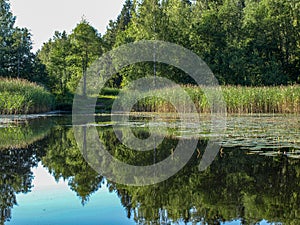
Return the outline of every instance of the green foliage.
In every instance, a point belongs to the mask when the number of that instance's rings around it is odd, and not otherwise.
[[[154,0],[134,1],[132,17],[125,30],[117,33],[113,47],[117,47],[123,44],[144,39],[154,39],[167,41],[181,45],[197,53],[211,68],[221,84],[244,85],[253,85],[257,86],[268,85],[278,85],[299,82],[300,60],[299,56],[300,46],[300,28],[299,23],[300,7],[298,1],[281,0],[271,1],[265,0],[261,1],[251,0],[225,0],[207,1],[197,0],[192,5],[189,1],[171,0],[158,1]],[[123,79],[123,87],[132,80],[153,74],[153,63],[141,63],[125,69],[119,74]],[[179,83],[191,83],[194,82],[180,71],[165,65],[158,65],[157,75],[165,76]]]
[[[0,79],[0,114],[22,114],[46,112],[51,110],[54,106],[54,99],[51,93],[47,91],[44,87],[39,86],[35,83],[31,83],[25,80],[13,79]]]
[[[86,71],[89,65],[102,54],[102,41],[100,35],[86,20],[82,20],[75,28],[71,34],[67,35],[65,31],[61,33],[56,31],[54,37],[44,44],[40,52],[38,52],[38,57],[44,65],[45,64],[49,81],[47,85],[55,96],[59,107],[63,105],[71,105],[73,94],[75,93],[79,80],[83,77],[85,78]]]
[[[110,20],[105,34],[103,37],[105,51],[111,50],[115,45],[116,43],[116,39],[117,35],[118,35],[127,29],[127,27],[131,20],[134,13],[133,10],[135,10],[134,7],[135,4],[130,0],[126,0],[124,4],[120,14],[115,21],[111,20]]]
[[[110,88],[106,87],[102,89],[100,94],[102,95],[109,96],[115,96],[119,95],[120,90],[116,88]]]
[[[70,104],[79,80],[83,77],[85,82],[85,74],[88,66],[104,52],[116,48],[120,45],[145,39],[150,40],[156,39],[175,43],[191,50],[200,56],[210,67],[222,85],[265,86],[294,84],[299,82],[300,58],[300,27],[299,23],[300,5],[298,1],[278,0],[264,0],[260,1],[252,0],[216,0],[212,1],[200,0],[195,1],[177,0],[144,0],[140,1],[132,0],[126,0],[120,13],[115,21],[111,20],[102,39],[97,31],[83,19],[70,34],[56,32],[54,38],[45,43],[38,55],[38,59],[46,66],[47,74],[47,84],[56,97],[59,104]],[[125,87],[128,83],[139,78],[154,75],[154,62],[144,62],[125,67],[111,78],[106,85],[115,88]],[[182,71],[177,68],[160,63],[156,63],[156,75],[168,78],[180,84],[194,84],[195,81]],[[84,85],[82,92],[84,95],[86,90]]]
[[[42,66],[35,56],[31,51],[32,47],[31,35],[27,28],[19,28],[14,26],[16,18],[12,15],[9,4],[8,0],[1,0],[0,3],[0,77],[19,78],[27,79],[32,81],[39,82],[46,82],[42,68]]]

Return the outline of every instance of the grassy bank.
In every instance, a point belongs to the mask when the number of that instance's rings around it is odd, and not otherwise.
[[[228,86],[223,86],[222,89],[223,97],[226,103],[227,111],[229,113],[300,113],[300,86],[295,85],[293,86],[256,87]],[[147,98],[139,100],[137,104],[134,106],[133,111],[144,112],[176,112],[173,106],[162,98],[148,97]],[[200,87],[192,86],[183,86],[185,90],[194,103],[198,111],[206,113],[210,112],[210,105],[203,91]],[[163,97],[170,96],[173,102],[178,102],[181,107],[187,107],[187,102],[186,98],[175,93],[173,89],[168,89],[163,91]],[[110,93],[118,94],[118,90],[113,92],[111,89]],[[125,97],[123,104],[126,104],[126,99]],[[157,96],[157,93],[151,93]],[[117,96],[112,96],[110,97],[114,98]],[[99,102],[102,102],[100,98]]]
[[[31,83],[25,80],[15,79],[0,79],[0,114],[22,114],[37,113],[46,112],[52,109],[54,104],[54,99],[52,95],[44,88],[34,83]]]

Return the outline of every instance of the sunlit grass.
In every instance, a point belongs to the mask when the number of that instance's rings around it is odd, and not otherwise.
[[[236,113],[240,114],[251,113],[300,113],[300,85],[292,85],[290,86],[255,87],[233,86],[221,86],[222,90],[221,93],[226,104],[227,113]],[[207,113],[211,112],[211,107],[202,87],[189,85],[183,87],[190,99],[188,99],[175,90],[171,88],[155,91],[151,93],[152,97],[141,98],[134,106],[132,111],[143,112],[175,112],[174,103],[175,103],[179,106],[181,111],[189,111],[190,104],[188,103],[191,99],[198,111],[198,112]],[[127,105],[126,94],[125,95],[123,104]],[[166,100],[166,99],[171,100],[171,102]]]
[[[227,86],[223,88],[223,94],[227,107],[227,111],[230,113],[298,113],[300,110],[300,106],[299,102],[300,98],[300,86],[285,86],[263,87],[237,87]]]
[[[34,83],[31,83],[25,80],[19,79],[6,79],[0,78],[0,114],[20,114],[39,113],[48,111],[52,109],[54,104],[54,99],[51,93],[46,90],[45,88],[38,85]]]

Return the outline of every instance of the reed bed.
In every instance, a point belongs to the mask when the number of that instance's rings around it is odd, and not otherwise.
[[[233,86],[223,86],[221,91],[224,101],[226,104],[227,113],[236,113],[240,114],[255,113],[300,113],[300,85],[292,85],[290,86],[255,87]],[[142,111],[149,112],[175,112],[179,110],[182,112],[189,112],[190,108],[189,99],[182,95],[178,94],[175,89],[170,88],[163,90],[158,90],[152,93],[152,96],[141,99],[134,105],[133,111],[142,112]],[[198,112],[205,113],[211,112],[211,105],[203,91],[203,88],[196,86],[182,86],[196,107]],[[171,102],[177,104],[180,108],[175,109],[174,104],[172,106]],[[220,99],[214,99],[217,100],[217,105]],[[126,99],[123,104],[127,104]]]
[[[25,80],[19,79],[6,79],[2,78],[0,81],[0,114],[25,114],[46,112],[51,110],[54,105],[54,99],[51,93],[44,88],[34,83],[29,82]]]

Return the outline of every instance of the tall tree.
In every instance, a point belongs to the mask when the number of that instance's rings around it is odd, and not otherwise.
[[[69,36],[65,31],[61,33],[56,30],[54,37],[44,44],[42,48],[38,53],[38,57],[46,67],[47,73],[49,79],[48,86],[56,96],[59,105],[63,107],[71,104],[73,95],[75,92],[79,81],[83,76],[86,80],[86,72],[91,63],[99,57],[101,56],[103,46],[102,44],[102,40],[96,29],[91,26],[86,20],[82,20],[75,28]],[[84,87],[83,94],[86,92]]]
[[[7,76],[8,74],[10,65],[9,64],[10,59],[9,58],[11,52],[10,51],[12,43],[12,39],[14,31],[15,18],[12,14],[10,10],[10,4],[5,0],[0,0],[0,76]]]
[[[89,24],[84,18],[75,28],[70,36],[70,40],[73,47],[73,55],[79,59],[81,60],[80,64],[82,72],[82,76],[84,80],[83,95],[87,94],[86,93],[86,73],[88,66],[102,54],[102,40],[100,35],[95,28],[90,25]],[[78,82],[78,78],[75,82],[75,83]]]
[[[122,32],[126,30],[128,25],[130,22],[134,13],[135,8],[135,4],[136,3],[131,0],[126,0],[120,13],[115,21],[111,20],[109,21],[109,25],[107,26],[107,30],[104,36],[103,35],[103,40],[105,48],[106,51],[111,50],[115,45],[117,35]]]
[[[189,27],[190,9],[190,4],[181,0],[168,0],[163,1],[153,0],[143,0],[133,4],[135,9],[130,22],[125,31],[118,34],[116,41],[116,46],[118,46],[126,43],[145,39],[148,40],[162,40],[180,44],[185,46],[189,45],[188,31]],[[154,66],[152,62],[150,63],[146,62],[130,66],[121,71],[123,79],[122,85],[126,85],[130,81],[141,77],[154,75]],[[179,83],[187,83],[192,82],[182,71],[164,64],[156,63],[156,75],[167,77]]]
[[[31,34],[29,32],[27,28],[15,28],[15,30],[12,37],[11,60],[12,71],[11,71],[13,75],[12,76],[20,78],[25,78],[31,80],[37,80],[38,78],[33,76],[36,75],[33,73],[35,65],[35,55],[31,52],[32,48]]]
[[[12,13],[10,9],[10,5],[8,0],[0,0],[0,76],[5,77],[9,77],[24,78],[32,81],[36,81],[40,82],[44,81],[44,77],[39,77],[43,74],[37,74],[37,72],[42,72],[39,64],[36,60],[35,55],[31,52],[32,46],[31,35],[27,28],[21,28],[15,27],[15,18]]]
[[[54,37],[44,44],[42,48],[38,53],[38,57],[46,67],[47,72],[48,76],[48,81],[47,85],[56,96],[59,103],[62,103],[69,100],[69,96],[68,94],[70,91],[68,87],[68,82],[71,78],[71,73],[69,69],[69,56],[71,53],[71,44],[68,36],[65,31],[61,33],[56,30]]]

